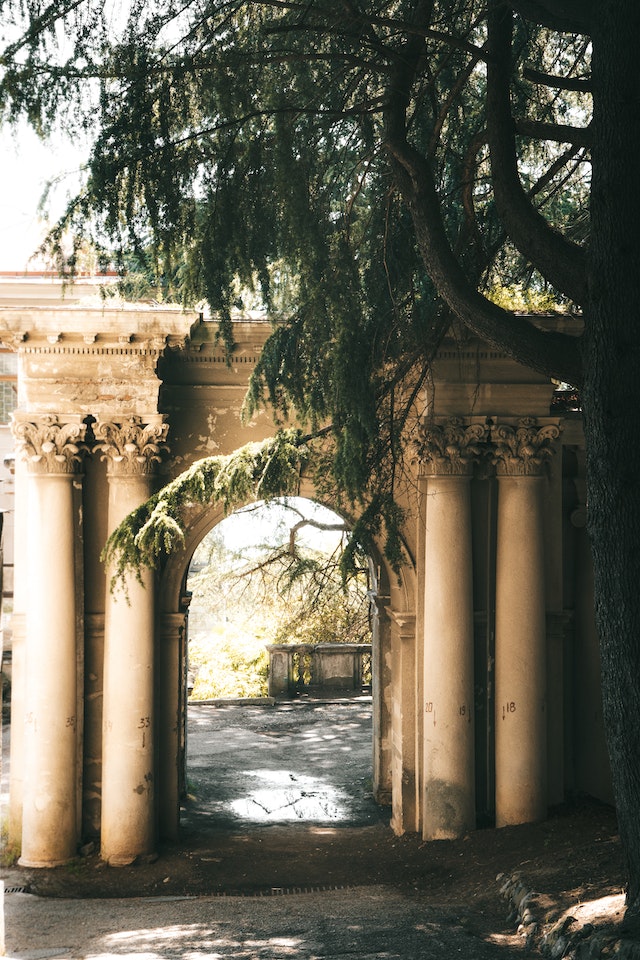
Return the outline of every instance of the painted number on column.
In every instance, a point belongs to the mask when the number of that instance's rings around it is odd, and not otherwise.
[[[433,702],[428,700],[425,704],[425,712],[428,713],[432,713],[433,711]]]
[[[504,720],[506,718],[507,714],[511,714],[516,712],[516,704],[513,700],[503,705],[502,712],[502,716]]]
[[[459,706],[459,716],[465,720],[469,723],[471,723],[472,716],[471,715],[471,709],[467,704],[463,704]]]
[[[138,725],[138,729],[142,729],[142,748],[146,748],[146,731],[151,725],[151,718],[148,716],[140,718]]]

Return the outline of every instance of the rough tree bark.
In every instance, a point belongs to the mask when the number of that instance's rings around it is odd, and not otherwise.
[[[637,318],[640,302],[640,194],[637,132],[640,127],[640,60],[636,38],[640,35],[640,5],[637,0],[605,0],[586,24],[593,41],[593,178],[591,200],[592,239],[586,268],[588,285],[580,284],[580,257],[571,265],[572,288],[579,288],[586,318],[579,363],[571,351],[578,343],[561,344],[530,330],[523,333],[515,323],[506,331],[504,318],[470,289],[448,245],[428,164],[407,142],[405,108],[418,60],[410,44],[395,81],[386,116],[387,145],[405,201],[411,212],[418,242],[429,275],[453,312],[472,329],[523,362],[582,386],[588,465],[589,526],[593,550],[597,619],[601,646],[603,702],[619,824],[628,877],[626,929],[640,936],[640,448],[637,417],[640,406],[640,335]],[[502,216],[517,246],[528,214],[513,203],[519,187],[513,180],[515,150],[508,104],[508,80],[498,72],[505,64],[510,44],[508,35],[497,38],[502,47],[490,69],[494,75],[488,109],[497,109],[492,139],[492,165],[502,188],[506,168],[512,180],[509,189],[499,191]],[[546,2],[514,2],[514,6],[533,19],[544,9],[555,26],[554,15],[578,12],[579,4]],[[536,226],[536,250],[525,243],[525,251],[545,271],[544,228]],[[494,26],[507,30],[508,5],[493,1]]]
[[[587,452],[589,528],[593,550],[597,618],[601,649],[604,712],[622,845],[626,859],[629,882],[625,925],[640,933],[640,444],[638,440],[638,411],[640,407],[640,334],[637,322],[640,302],[640,194],[637,134],[640,124],[640,61],[637,38],[640,34],[640,6],[636,0],[609,0],[599,6],[593,29],[593,175],[591,201],[592,233],[589,283],[590,293],[583,347],[584,369],[584,418]]]

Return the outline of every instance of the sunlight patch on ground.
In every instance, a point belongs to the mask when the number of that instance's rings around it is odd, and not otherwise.
[[[515,948],[521,949],[523,940],[517,933],[509,933],[505,934],[496,932],[486,936],[486,942],[494,944],[512,950]]]
[[[277,950],[279,956],[286,957],[298,954],[302,941],[297,937],[242,938],[217,936],[211,929],[197,923],[185,925],[171,925],[160,927],[123,931],[106,936],[103,942],[107,948],[117,949],[119,958],[136,958],[136,960],[156,960],[160,956],[164,956],[164,945],[169,944],[176,948],[180,942],[181,956],[185,960],[195,960],[204,956],[211,959],[230,956],[229,950],[242,951],[237,955],[262,955],[263,951],[268,950],[271,957],[273,950]],[[111,952],[91,955],[91,960],[105,960],[114,956]],[[128,948],[131,952],[120,952]],[[155,952],[154,947],[161,952]]]
[[[572,916],[581,923],[613,922],[623,914],[625,909],[625,893],[619,893],[580,903],[574,908],[565,913]]]
[[[229,802],[229,807],[237,817],[254,821],[293,821],[304,820],[337,821],[349,815],[349,797],[345,792],[314,777],[291,773],[287,770],[262,770],[245,771],[247,778],[258,780],[259,785],[245,796]]]

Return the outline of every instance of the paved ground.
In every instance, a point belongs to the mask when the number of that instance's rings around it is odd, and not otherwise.
[[[296,701],[279,703],[273,707],[226,705],[220,706],[192,705],[189,710],[188,749],[188,789],[196,802],[188,805],[182,817],[183,827],[227,829],[242,824],[292,824],[296,823],[362,826],[388,821],[390,811],[375,804],[372,797],[372,739],[370,698],[345,702]]]
[[[280,704],[276,707],[199,706],[189,710],[189,799],[183,815],[183,835],[179,846],[161,848],[158,860],[121,869],[107,868],[96,854],[52,871],[0,870],[10,892],[5,897],[7,953],[21,960],[104,960],[108,957],[178,960],[249,958],[257,960],[410,960],[461,957],[477,960],[510,960],[523,955],[524,943],[498,894],[497,870],[523,869],[556,895],[554,904],[614,892],[619,851],[611,810],[592,805],[534,826],[477,831],[461,841],[425,845],[416,837],[395,838],[388,827],[389,809],[376,807],[371,798],[371,708],[369,702]]]
[[[496,934],[494,942],[484,942],[466,930],[462,919],[442,906],[431,906],[419,897],[408,897],[386,886],[266,898],[202,898],[187,900],[56,901],[15,894],[7,896],[7,948],[10,956],[26,960],[88,958],[99,960],[116,957],[141,958],[149,960],[196,960],[200,958],[231,958],[253,960],[325,960],[343,958],[354,960],[449,960],[458,956],[467,960],[503,960],[522,955],[515,938]]]

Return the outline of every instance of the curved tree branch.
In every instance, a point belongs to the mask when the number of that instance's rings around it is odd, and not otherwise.
[[[524,119],[515,119],[515,130],[517,134],[539,140],[548,140],[560,143],[568,143],[578,147],[590,146],[592,140],[590,126],[584,127],[577,127],[570,125],[543,122]]]
[[[440,295],[454,314],[471,330],[484,340],[518,361],[549,376],[564,380],[577,387],[582,381],[579,339],[563,334],[541,331],[522,317],[502,308],[488,300],[470,283],[452,250],[445,230],[440,203],[429,163],[407,140],[406,114],[410,88],[422,53],[411,40],[406,44],[405,55],[392,80],[387,107],[384,116],[387,148],[400,190],[412,216],[418,245],[428,273]]]
[[[488,262],[488,257],[476,216],[474,197],[474,190],[476,177],[477,159],[480,149],[487,144],[486,130],[484,129],[475,134],[470,143],[465,154],[463,166],[462,199],[466,227],[476,252],[477,260],[484,270]]]
[[[510,87],[512,12],[498,0],[490,3],[488,19],[490,45],[492,56],[489,60],[487,74],[487,123],[495,198],[499,214],[508,234],[518,249],[540,272],[553,285],[578,304],[587,303],[587,275],[586,256],[583,250],[553,230],[546,221],[531,205],[522,186],[517,168],[515,140],[515,124],[511,114]]]
[[[566,90],[584,93],[589,93],[593,90],[590,78],[582,77],[562,77],[541,72],[531,67],[525,67],[523,70],[523,77],[533,83],[556,89]]]
[[[593,10],[592,0],[514,0],[513,7],[523,18],[558,31],[573,33],[590,33]]]
[[[464,324],[481,338],[517,361],[547,375],[580,386],[582,378],[578,339],[568,335],[542,331],[520,316],[504,309],[489,301],[470,284],[452,251],[446,233],[432,175],[426,160],[405,141],[388,140],[387,144],[399,181],[401,190],[412,215],[418,243],[427,270],[439,293],[453,312]]]

